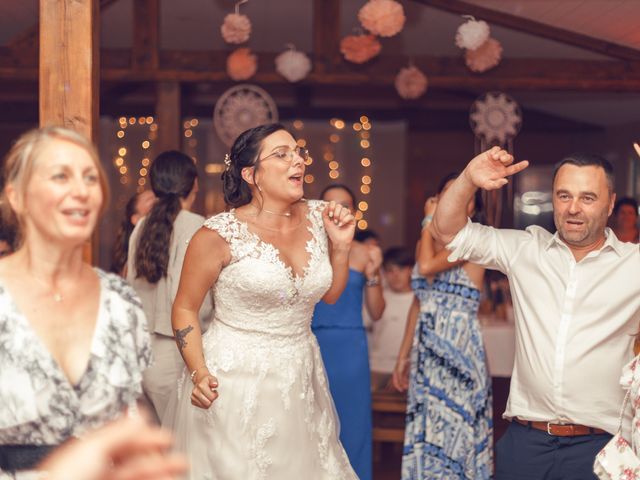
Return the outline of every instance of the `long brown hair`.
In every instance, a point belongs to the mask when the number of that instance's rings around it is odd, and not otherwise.
[[[144,223],[138,242],[136,253],[135,264],[137,277],[144,277],[151,283],[156,283],[167,274],[171,236],[173,231],[173,224],[182,207],[179,199],[185,199],[191,192],[197,177],[197,170],[192,158],[178,151],[168,151],[160,154],[151,165],[149,175],[152,189],[158,199],[149,213]]]

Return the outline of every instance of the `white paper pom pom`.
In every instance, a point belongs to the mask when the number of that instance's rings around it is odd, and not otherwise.
[[[459,48],[464,49],[474,50],[478,48],[487,41],[490,35],[490,26],[485,22],[480,20],[480,22],[472,18],[466,22],[459,26],[457,32],[455,39],[455,43]]]
[[[428,79],[416,66],[410,66],[401,69],[397,75],[395,81],[395,86],[398,93],[403,99],[415,99],[421,96],[426,92],[428,84]]]
[[[251,23],[249,18],[245,15],[236,13],[227,14],[221,27],[221,33],[225,42],[232,44],[240,44],[245,42],[249,39],[251,32]]]
[[[402,30],[406,19],[402,5],[394,0],[370,0],[358,11],[358,18],[364,28],[373,34],[385,37],[390,37],[395,35]]]
[[[310,59],[305,53],[291,49],[282,53],[276,57],[275,62],[277,72],[291,82],[296,82],[305,78],[311,70],[312,66]]]
[[[498,65],[501,59],[502,51],[503,50],[501,45],[496,39],[490,38],[478,48],[474,50],[467,50],[465,53],[465,61],[468,68],[475,72],[482,73]]]

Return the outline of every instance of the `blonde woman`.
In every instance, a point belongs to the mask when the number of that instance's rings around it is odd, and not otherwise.
[[[119,416],[125,408],[133,406],[141,393],[142,371],[149,365],[151,353],[144,315],[139,301],[132,289],[119,276],[105,273],[83,262],[83,248],[91,236],[108,198],[106,179],[94,148],[85,138],[72,131],[56,126],[28,132],[18,139],[5,160],[2,204],[7,215],[14,216],[19,226],[21,242],[16,252],[0,260],[0,430],[0,470],[12,472],[31,469],[54,447],[69,439]]]

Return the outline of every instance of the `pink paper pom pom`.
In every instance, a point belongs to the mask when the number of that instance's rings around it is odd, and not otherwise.
[[[249,19],[246,15],[233,13],[228,15],[227,14],[221,27],[221,34],[225,42],[232,44],[240,44],[245,42],[249,39],[251,32],[251,23]]]
[[[496,39],[490,38],[478,48],[474,50],[467,50],[465,53],[465,61],[468,68],[475,72],[482,73],[498,65],[501,59],[502,51],[503,50],[501,45]]]
[[[397,75],[395,81],[395,86],[398,93],[403,99],[415,99],[421,96],[426,92],[428,84],[428,79],[416,66],[410,66],[401,69]]]
[[[364,28],[373,34],[385,37],[390,37],[395,35],[402,30],[406,19],[402,5],[394,0],[370,0],[358,11],[358,18]]]

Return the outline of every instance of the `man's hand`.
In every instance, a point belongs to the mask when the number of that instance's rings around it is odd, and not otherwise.
[[[480,154],[471,160],[463,172],[463,176],[472,184],[476,187],[488,190],[493,190],[501,188],[508,183],[507,177],[515,174],[525,169],[530,164],[526,160],[514,164],[514,157],[505,150],[497,146]]]

